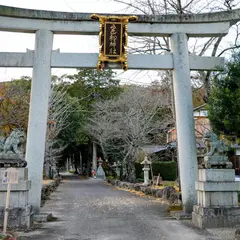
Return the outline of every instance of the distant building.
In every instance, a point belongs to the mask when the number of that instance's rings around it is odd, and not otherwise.
[[[206,104],[204,104],[194,109],[194,111],[193,116],[194,114],[195,127],[196,145],[198,154],[198,158],[203,158],[203,152],[204,154],[206,148],[204,143],[204,139],[203,137],[205,133],[211,129],[210,124],[210,122],[208,118],[208,113],[206,109],[205,108]],[[166,145],[146,145],[141,147],[142,150],[147,154],[156,154],[160,158],[171,160],[172,159],[173,161],[176,157],[177,143],[177,134],[176,129],[175,127],[170,129],[167,133],[167,140]]]
[[[201,105],[201,106],[194,108],[194,114],[193,112],[195,124],[195,133],[197,145],[197,148],[205,148],[204,142],[203,139],[204,134],[211,129],[210,122],[208,118],[208,113],[206,109],[205,108],[206,104]],[[167,144],[172,143],[177,141],[177,134],[175,126],[174,128],[170,129],[167,134]]]

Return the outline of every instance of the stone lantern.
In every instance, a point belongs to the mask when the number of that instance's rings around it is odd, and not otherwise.
[[[121,163],[119,160],[117,163],[116,170],[117,176],[120,177],[121,167]]]
[[[102,166],[103,161],[101,158],[98,160],[99,164],[96,175],[98,178],[102,178],[105,179],[106,178],[104,170]]]
[[[118,160],[117,164],[115,161],[114,164],[113,163],[112,167],[116,173],[119,178],[120,176],[121,164]]]
[[[150,166],[151,162],[149,161],[147,157],[145,157],[143,162],[141,162],[141,165],[144,165],[143,169],[144,173],[144,185],[149,185],[149,174]]]

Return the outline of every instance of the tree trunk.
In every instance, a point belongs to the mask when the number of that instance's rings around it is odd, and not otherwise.
[[[172,71],[166,71],[167,78],[171,79],[170,80],[170,85],[171,99],[172,111],[174,121],[176,119],[175,114],[175,106],[174,97],[173,82]]]
[[[123,160],[122,165],[122,172],[120,178],[121,176],[121,180],[126,180],[127,176],[127,165],[125,160]]]
[[[78,168],[76,158],[75,160],[75,156],[76,155],[72,154],[72,157],[75,169],[75,174],[77,174],[78,173],[77,168]]]
[[[133,161],[130,161],[128,167],[129,167],[128,171],[129,169],[128,174],[128,181],[132,183],[135,183],[136,181],[136,180],[135,165]]]
[[[80,158],[80,168],[82,172],[83,169],[82,156],[81,151],[79,152]]]
[[[128,172],[127,159],[130,153],[130,151],[128,151],[128,152],[124,158],[122,162],[122,169],[121,180],[128,180],[128,174],[129,176]]]
[[[69,159],[67,157],[66,162],[66,171],[68,172],[70,170],[69,165]]]
[[[97,169],[97,146],[95,142],[93,142],[93,148],[92,163],[92,171],[93,169],[96,173]]]
[[[108,158],[108,157],[103,146],[102,141],[100,144],[102,151],[104,160],[106,161]]]
[[[50,179],[50,165],[48,161],[46,161],[44,166],[44,170],[46,179]]]

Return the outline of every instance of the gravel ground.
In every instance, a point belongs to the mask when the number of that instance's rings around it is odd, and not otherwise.
[[[220,234],[212,231],[194,229],[190,221],[181,221],[171,220],[166,214],[166,206],[152,199],[137,196],[129,192],[121,191],[106,185],[101,181],[96,179],[82,180],[74,176],[64,176],[65,180],[51,196],[51,200],[47,201],[41,212],[50,212],[58,219],[56,221],[45,223],[38,228],[31,232],[25,233],[20,233],[21,240],[29,239],[40,240],[122,240],[158,240],[162,239],[169,240],[233,240],[232,235],[232,230],[221,232]],[[222,238],[224,233],[227,238]]]

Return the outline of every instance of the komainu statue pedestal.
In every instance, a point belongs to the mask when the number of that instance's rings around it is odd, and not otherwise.
[[[240,222],[240,209],[238,205],[238,194],[239,186],[238,182],[235,182],[235,171],[232,169],[199,169],[199,181],[196,182],[196,186],[198,203],[194,206],[192,216],[192,221],[194,225],[200,228],[211,228],[230,227],[234,226]]]
[[[28,181],[28,169],[26,168],[16,168],[19,172],[19,179],[18,184],[11,184],[10,203],[8,223],[8,228],[27,229],[31,227],[33,220],[33,216],[32,207],[29,205],[28,200],[28,196],[29,190],[31,186],[30,181]],[[5,208],[7,191],[7,184],[2,184],[0,184],[0,226],[3,226]],[[7,168],[0,168],[0,172],[4,172]],[[2,175],[1,177],[1,183],[2,183]]]
[[[217,136],[217,135],[212,132],[207,132],[204,137],[207,148],[207,153],[204,158],[204,163],[202,167],[199,171],[198,181],[196,183],[197,198],[198,200],[197,205],[194,206],[192,216],[192,220],[194,225],[200,228],[210,228],[233,227],[240,222],[240,209],[238,205],[238,199],[239,183],[235,181],[235,172],[232,168],[232,163],[228,161],[227,153],[227,148],[224,141],[220,141]]]

